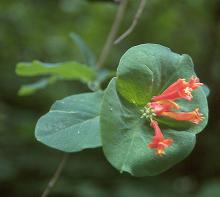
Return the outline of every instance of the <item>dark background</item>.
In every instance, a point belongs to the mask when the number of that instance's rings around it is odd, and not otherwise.
[[[111,1],[59,0],[0,0],[0,7],[0,196],[4,197],[11,196],[40,196],[57,166],[62,156],[62,152],[54,150],[37,142],[34,137],[34,131],[35,123],[42,114],[46,113],[53,102],[66,96],[89,90],[85,85],[74,81],[60,82],[30,96],[22,97],[17,96],[17,91],[22,84],[33,82],[37,79],[17,77],[14,71],[16,63],[22,61],[29,61],[36,59],[48,62],[58,62],[72,60],[83,61],[78,49],[69,38],[69,32],[77,32],[88,44],[97,56],[100,54],[118,6]],[[120,57],[129,47],[143,43],[158,43],[166,46],[178,53],[187,53],[193,58],[196,71],[201,80],[210,88],[209,102],[210,112],[210,117],[208,125],[204,131],[197,136],[197,144],[191,155],[168,171],[156,177],[135,178],[126,173],[121,174],[112,167],[105,159],[100,148],[72,154],[59,180],[50,196],[103,197],[114,196],[118,197],[143,196],[151,197],[182,196],[211,197],[220,196],[220,98],[220,0],[149,0],[137,27],[131,35],[118,45],[113,48],[106,64],[107,68],[116,69]],[[138,5],[138,1],[130,0],[120,33],[128,28]]]

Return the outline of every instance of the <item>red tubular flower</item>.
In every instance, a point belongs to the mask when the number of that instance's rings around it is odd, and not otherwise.
[[[203,120],[203,114],[199,112],[199,108],[196,108],[194,111],[190,112],[163,112],[159,115],[164,116],[177,120],[184,121],[189,121],[193,123],[198,124]]]
[[[151,126],[154,130],[155,133],[151,143],[147,145],[149,146],[148,147],[152,149],[156,149],[156,155],[162,156],[161,155],[165,154],[165,153],[164,149],[170,146],[173,142],[173,140],[171,139],[165,139],[159,127],[157,122],[153,120],[151,120]]]
[[[194,76],[192,76],[188,83],[185,79],[179,79],[168,87],[163,93],[157,96],[154,96],[152,99],[152,101],[168,100],[172,100],[181,99],[181,98],[190,101],[192,100],[192,91],[199,87],[203,85],[203,83],[200,83],[198,78]]]
[[[147,146],[152,149],[156,149],[156,154],[161,156],[161,155],[165,154],[165,148],[169,147],[173,143],[173,139],[165,139],[158,125],[157,121],[153,120],[155,116],[163,116],[171,118],[175,120],[182,121],[189,121],[193,123],[198,124],[203,120],[203,114],[200,113],[198,108],[191,112],[177,112],[172,110],[180,110],[180,106],[174,101],[177,99],[185,99],[191,102],[192,98],[192,91],[199,87],[203,85],[203,84],[199,82],[199,78],[192,76],[188,82],[184,79],[179,79],[168,87],[162,94],[153,97],[150,102],[146,105],[142,111],[142,117],[147,117],[145,118],[152,120],[150,125],[154,130],[154,134],[152,142]]]
[[[163,101],[151,102],[147,104],[147,107],[150,107],[156,115],[159,115],[157,116],[161,115],[162,112],[167,112],[173,109],[177,109],[176,110],[180,109],[180,106],[176,103],[172,101],[168,100],[161,100]]]
[[[193,75],[188,83],[190,88],[194,90],[195,89],[205,84],[201,83],[200,84],[199,78],[194,76]]]

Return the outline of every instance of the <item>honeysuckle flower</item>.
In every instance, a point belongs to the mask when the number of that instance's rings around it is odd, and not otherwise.
[[[153,102],[149,102],[147,105],[147,107],[150,107],[156,115],[160,115],[163,112],[167,112],[173,109],[179,110],[180,108],[180,106],[176,103],[172,101],[168,100],[160,100],[162,101]]]
[[[174,109],[179,110],[180,108],[180,106],[174,102],[164,100],[166,101],[163,101],[151,102],[147,104],[147,107],[151,109],[145,110],[146,112],[152,112],[150,113],[154,116],[163,116],[168,117],[175,120],[182,121],[189,121],[193,123],[198,124],[203,120],[203,114],[199,112],[199,108],[197,108],[193,111],[189,112],[176,112],[170,111]],[[148,116],[152,118],[153,118],[149,113]],[[147,117],[146,115],[145,117]]]
[[[195,76],[192,76],[189,82],[188,83],[190,88],[192,88],[194,90],[199,87],[203,85],[204,85],[204,84],[200,82],[199,78]]]
[[[193,96],[192,95],[192,91],[199,87],[203,85],[203,83],[200,83],[198,78],[194,76],[192,76],[190,80],[187,83],[185,79],[179,79],[168,87],[168,88],[159,95],[158,96],[154,96],[151,100],[155,102],[155,101],[168,100],[185,99],[189,101],[191,101]]]
[[[176,110],[180,109],[180,106],[176,103],[172,101],[167,100],[164,100],[155,102],[150,102],[143,108],[145,109],[141,110],[142,114],[141,118],[146,117],[148,119],[152,119],[156,116],[162,115],[160,114],[163,112],[167,112],[173,109],[177,109]]]
[[[193,123],[198,124],[204,119],[203,116],[203,114],[199,112],[199,108],[196,108],[194,111],[190,112],[163,112],[159,115],[164,116],[177,120],[182,121],[189,121]]]
[[[154,136],[151,143],[147,145],[149,146],[148,147],[152,149],[156,149],[156,155],[157,155],[161,156],[165,154],[165,148],[169,147],[173,142],[173,140],[169,138],[166,139],[161,131],[159,127],[157,122],[153,120],[152,119],[150,125],[154,130]]]
[[[163,93],[157,96],[152,96],[151,102],[147,103],[142,111],[142,116],[140,117],[145,117],[151,121],[150,126],[154,129],[155,133],[152,142],[148,146],[149,148],[156,149],[156,154],[161,155],[165,154],[164,149],[171,145],[174,141],[171,139],[165,139],[158,125],[157,121],[153,120],[156,116],[160,117],[161,116],[167,117],[175,120],[182,121],[187,121],[191,122],[195,124],[199,124],[204,118],[202,112],[201,114],[198,107],[194,111],[188,112],[182,112],[177,110],[181,110],[181,106],[180,106],[174,101],[177,99],[185,99],[191,102],[192,98],[192,91],[204,84],[199,82],[199,78],[192,76],[188,82],[184,79],[179,79],[168,87]]]

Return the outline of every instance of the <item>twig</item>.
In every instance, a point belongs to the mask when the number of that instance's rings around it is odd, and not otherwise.
[[[140,3],[136,13],[133,19],[132,23],[129,28],[128,28],[126,32],[125,32],[114,41],[114,44],[118,44],[120,42],[130,34],[134,29],[138,22],[138,21],[142,14],[145,6],[146,4],[146,0],[140,0]]]
[[[101,68],[105,62],[108,55],[113,45],[113,43],[119,28],[123,18],[126,8],[128,0],[121,0],[120,3],[118,10],[115,17],[114,22],[111,29],[110,34],[109,32],[108,37],[105,44],[98,61],[97,64],[97,68]]]
[[[53,187],[57,181],[60,175],[67,160],[69,155],[68,153],[64,153],[62,159],[55,172],[53,176],[49,182],[47,186],[41,196],[42,197],[47,197]]]

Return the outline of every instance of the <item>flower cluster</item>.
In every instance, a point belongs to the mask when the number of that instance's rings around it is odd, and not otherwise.
[[[150,125],[154,130],[154,136],[151,143],[147,146],[152,149],[156,149],[156,154],[161,156],[161,155],[165,154],[165,148],[169,147],[173,143],[173,139],[165,139],[163,134],[160,129],[158,123],[154,118],[162,116],[170,118],[179,121],[189,121],[195,124],[199,124],[203,119],[203,114],[200,113],[199,108],[197,108],[190,112],[183,112],[177,110],[181,110],[181,106],[178,105],[175,101],[179,99],[184,99],[190,102],[193,98],[192,91],[203,85],[204,84],[199,82],[199,78],[193,76],[188,82],[184,79],[179,79],[168,87],[165,91],[163,91],[160,95],[152,97],[151,102],[147,103],[145,107],[142,111],[142,117],[147,117],[150,121]]]

